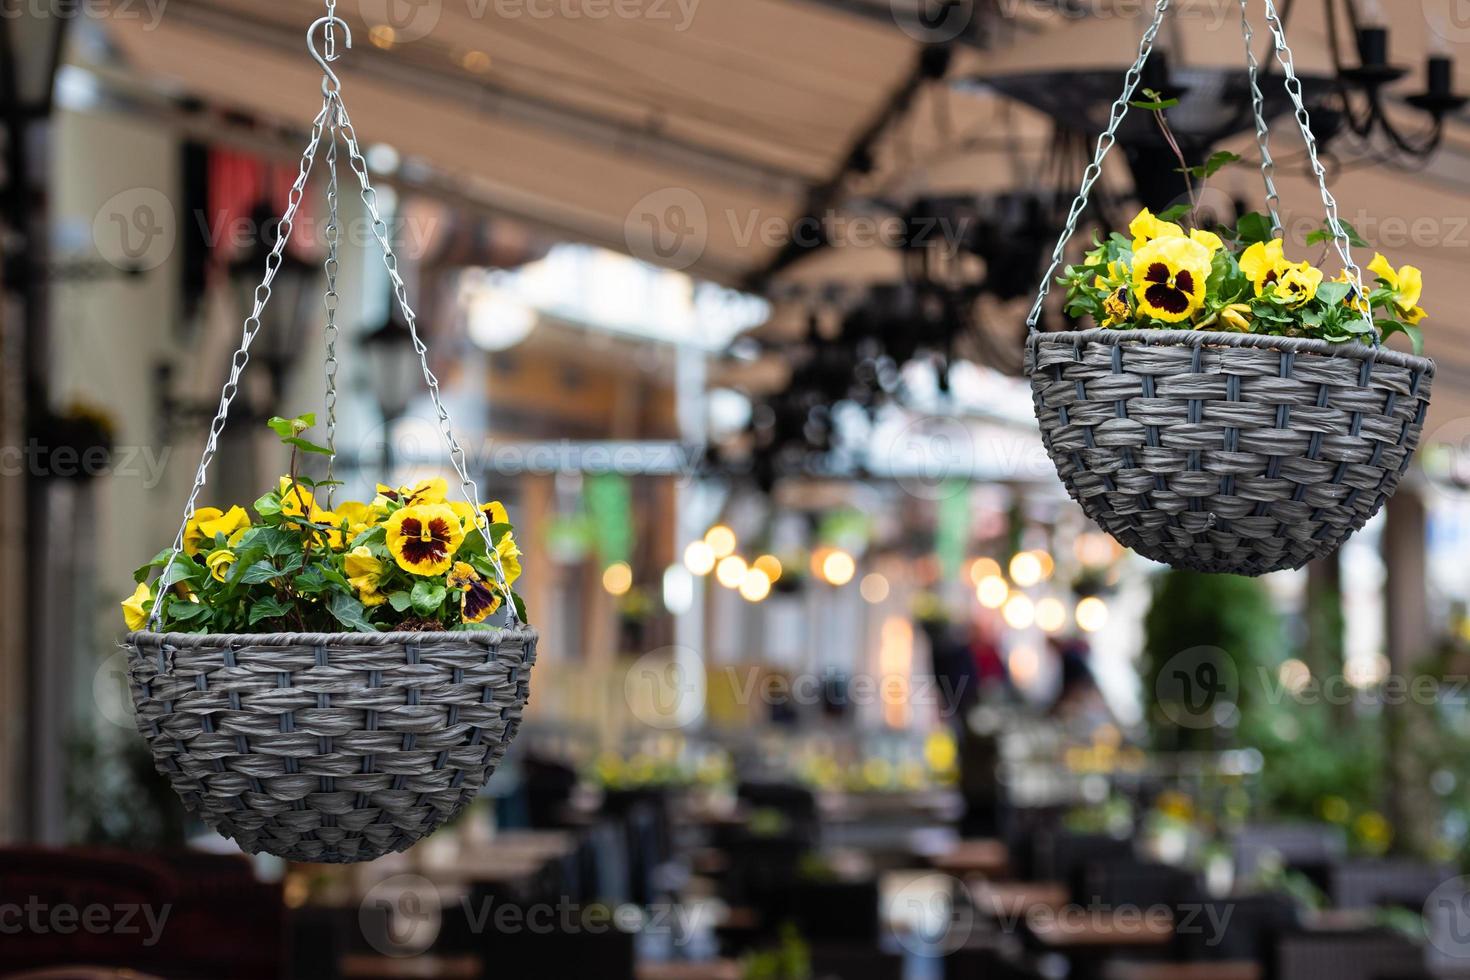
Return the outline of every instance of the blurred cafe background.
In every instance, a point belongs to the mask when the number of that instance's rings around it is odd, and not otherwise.
[[[0,976],[491,978],[1397,980],[1470,975],[1470,410],[1470,313],[1456,295],[1470,262],[1470,25],[1452,0],[1281,0],[1333,195],[1371,249],[1424,270],[1427,350],[1439,368],[1421,452],[1389,506],[1331,558],[1257,579],[1176,572],[1126,551],[1080,513],[1044,453],[1021,363],[1026,314],[1153,5],[1130,0],[4,0],[0,5],[0,285]],[[524,554],[520,589],[541,640],[522,731],[485,789],[455,822],[408,852],[357,865],[309,865],[244,854],[183,809],[137,735],[119,640],[133,571],[171,536],[321,97],[304,30],[331,8],[355,37],[335,63],[436,372],[483,494],[507,504]],[[447,473],[433,410],[344,155],[337,301],[338,473],[353,495]],[[325,188],[311,180],[202,503],[248,503],[284,469],[267,417],[322,411]],[[1237,0],[1182,0],[1166,21],[1143,83],[1183,97],[1175,125],[1193,152],[1232,149],[1247,159],[1212,180],[1222,215],[1256,209],[1260,195]],[[1121,130],[1078,239],[1174,198],[1173,158],[1144,112]],[[1302,250],[1322,207],[1256,0],[1249,0],[1289,246]]]

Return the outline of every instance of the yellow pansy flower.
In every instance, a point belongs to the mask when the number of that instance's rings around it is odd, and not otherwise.
[[[288,517],[308,517],[315,505],[312,491],[305,486],[295,482],[288,476],[282,476],[279,481],[278,489],[281,500],[281,514]]]
[[[1184,237],[1184,232],[1180,225],[1160,220],[1147,208],[1143,208],[1129,224],[1128,229],[1133,238],[1133,251],[1137,252],[1150,242],[1163,238]]]
[[[237,559],[235,552],[227,548],[221,548],[210,552],[207,557],[205,563],[210,573],[211,577],[220,582],[224,582],[229,569],[233,566]]]
[[[1407,264],[1396,271],[1381,254],[1375,252],[1373,260],[1368,267],[1393,294],[1393,305],[1402,319],[1411,324],[1418,324],[1427,314],[1418,304],[1422,294],[1422,272],[1416,267]]]
[[[242,507],[232,506],[227,513],[215,507],[200,508],[192,514],[186,527],[184,539],[184,554],[192,558],[206,545],[212,544],[217,534],[224,534],[230,544],[235,544],[251,525],[248,515]]]
[[[356,590],[363,605],[370,608],[382,604],[388,598],[377,590],[384,572],[382,563],[367,546],[358,546],[347,553],[344,559],[343,571],[350,585]]]
[[[492,615],[501,605],[501,596],[487,585],[470,564],[463,562],[456,562],[446,581],[449,588],[463,590],[460,601],[461,620],[467,623],[478,623]]]
[[[1250,332],[1252,322],[1250,305],[1242,303],[1234,303],[1226,306],[1219,311],[1219,322],[1225,329],[1243,332]]]
[[[1122,286],[1113,290],[1103,301],[1104,318],[1101,325],[1108,328],[1117,326],[1130,322],[1133,315],[1128,299],[1129,293],[1128,287]]]
[[[1289,307],[1297,307],[1309,301],[1314,297],[1323,277],[1322,271],[1305,262],[1298,263],[1284,263],[1280,270],[1275,286],[1276,294],[1285,298]]]
[[[145,603],[152,599],[152,591],[147,583],[139,583],[132,595],[120,603],[126,626],[129,631],[140,631],[146,627],[150,610],[145,607]]]
[[[1167,323],[1181,322],[1198,310],[1204,301],[1206,284],[1210,270],[1210,257],[1208,249],[1200,243],[1185,237],[1167,237],[1151,241],[1135,253],[1133,265],[1133,291],[1140,313]]]
[[[418,575],[438,575],[448,570],[452,564],[454,555],[464,538],[464,528],[450,506],[441,503],[405,507],[395,512],[385,524],[387,545],[397,564],[405,570]]]
[[[496,551],[500,560],[501,568],[505,575],[507,586],[512,586],[522,573],[522,568],[519,558],[522,553],[519,549],[512,533],[507,532],[496,545]]]
[[[506,509],[500,501],[491,501],[481,506],[481,511],[489,525],[510,523]],[[474,509],[467,501],[450,501],[449,505],[460,519],[468,526],[474,524]]]
[[[379,519],[379,514],[368,504],[358,501],[344,501],[333,508],[345,523],[344,528],[349,539],[354,538],[366,530],[376,525]]]
[[[1200,244],[1204,245],[1211,255],[1223,247],[1223,243],[1219,237],[1212,232],[1201,229],[1192,229],[1189,233],[1189,237]]]
[[[1266,242],[1256,242],[1249,246],[1242,254],[1239,261],[1240,268],[1254,286],[1255,295],[1261,296],[1266,286],[1276,281],[1283,266],[1287,264],[1284,255],[1284,246],[1282,240],[1274,238]]]
[[[344,527],[346,520],[333,510],[325,510],[313,504],[309,519],[312,524],[325,526],[331,529],[325,532],[314,532],[314,540],[318,543],[325,543],[331,550],[339,550],[345,545]]]

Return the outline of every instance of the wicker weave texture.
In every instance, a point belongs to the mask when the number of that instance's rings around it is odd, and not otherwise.
[[[1293,567],[1332,552],[1392,496],[1420,438],[1434,372],[1432,360],[1383,349],[1327,345],[1324,341],[1191,331],[1096,330],[1033,334],[1027,345],[1027,365],[1044,444],[1070,494],[1091,518],[1125,545],[1150,558],[1186,569],[1254,575]]]
[[[248,853],[265,851],[291,860],[336,863],[368,860],[409,847],[435,830],[473,798],[498,763],[519,726],[535,655],[536,632],[523,627],[493,632],[222,635],[131,633],[125,642],[137,722],[159,767],[189,808]]]

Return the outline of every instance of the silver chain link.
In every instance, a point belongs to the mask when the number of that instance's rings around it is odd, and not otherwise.
[[[1264,114],[1264,97],[1259,84],[1259,66],[1253,50],[1254,33],[1248,15],[1248,0],[1239,0],[1241,23],[1248,73],[1257,144],[1261,155],[1260,169],[1266,192],[1266,204],[1271,221],[1273,235],[1279,237],[1283,234],[1279,213],[1279,196],[1274,181],[1274,161],[1270,152],[1268,126]]]
[[[336,355],[336,342],[338,335],[336,317],[339,301],[337,290],[340,233],[337,160],[339,129],[339,117],[333,101],[328,101],[328,147],[326,156],[328,217],[325,231],[327,254],[324,264],[326,287],[324,306],[326,315],[324,329],[325,353],[324,362],[326,426],[326,445],[329,450],[326,471],[328,510],[332,505],[334,492],[333,471],[335,459],[336,405],[337,400],[336,381],[338,362]]]
[[[163,608],[162,600],[170,572],[183,550],[183,543],[188,524],[194,513],[198,497],[206,481],[208,468],[217,450],[219,436],[225,424],[230,406],[237,392],[241,375],[249,359],[249,349],[261,326],[261,315],[272,295],[271,285],[282,262],[284,249],[292,234],[292,228],[317,151],[329,109],[329,100],[324,100],[322,108],[314,119],[310,139],[299,163],[298,174],[289,192],[288,204],[278,225],[276,240],[266,260],[266,271],[255,292],[252,312],[244,321],[241,343],[232,358],[230,374],[222,390],[216,414],[209,428],[205,446],[173,545],[170,556],[157,582],[164,584],[157,595],[149,618],[150,628],[158,626]]]
[[[1152,20],[1140,41],[1137,58],[1125,75],[1122,95],[1112,104],[1108,126],[1098,139],[1093,160],[1084,171],[1079,191],[1072,204],[1062,232],[1052,255],[1051,263],[1041,281],[1039,292],[1026,320],[1028,331],[1035,332],[1042,308],[1050,289],[1053,277],[1063,260],[1066,246],[1075,231],[1077,222],[1087,204],[1092,186],[1101,177],[1103,160],[1116,141],[1116,132],[1127,112],[1134,92],[1140,80],[1142,70],[1149,56],[1170,0],[1157,0]]]
[[[442,401],[439,382],[428,364],[428,348],[419,335],[416,321],[389,237],[388,225],[380,215],[364,158],[340,94],[340,83],[326,62],[335,58],[333,31],[335,18],[317,21],[308,32],[308,45],[323,69],[323,106],[313,121],[312,131],[278,229],[278,237],[266,261],[266,273],[256,291],[252,313],[244,323],[241,343],[232,360],[231,372],[225,385],[175,540],[159,582],[165,582],[183,549],[184,536],[202,489],[243,370],[249,360],[249,348],[260,328],[260,316],[271,296],[271,285],[280,264],[325,127],[330,127],[333,141],[328,160],[334,162],[338,134],[346,142],[350,165],[361,186],[361,197],[371,219],[373,232],[382,250],[384,263],[393,285],[396,298],[407,324],[454,468],[460,479],[462,492],[474,511],[473,522],[485,543],[487,555],[505,599],[507,623],[512,628],[520,622],[512,592],[499,555],[492,542],[475,481],[469,476],[466,454],[453,433],[449,414]],[[331,337],[335,337],[334,303],[328,299],[328,345],[329,426],[336,425],[333,417],[335,356]],[[335,167],[328,199],[332,202],[329,241],[329,284],[335,283],[336,200]],[[325,26],[325,61],[310,42],[317,25]],[[149,616],[150,629],[158,625],[162,612],[161,591]],[[334,18],[334,0],[328,0],[328,18]]]
[[[1353,291],[1355,309],[1364,314],[1373,346],[1379,346],[1379,336],[1364,298],[1361,273],[1351,255],[1351,243],[1338,217],[1337,204],[1327,185],[1325,170],[1318,157],[1316,140],[1311,128],[1310,115],[1304,103],[1301,84],[1294,71],[1294,62],[1274,0],[1264,0],[1267,21],[1275,43],[1275,56],[1283,71],[1285,89],[1295,109],[1295,116],[1305,142],[1311,167],[1317,179],[1328,226],[1333,233],[1334,243]]]
[[[487,556],[497,576],[497,584],[505,597],[508,623],[513,625],[519,621],[509,584],[499,556],[491,539],[475,480],[469,475],[465,452],[453,433],[449,414],[442,401],[439,382],[428,362],[428,347],[419,335],[415,313],[408,300],[406,286],[398,270],[398,261],[389,237],[389,228],[377,208],[377,194],[370,181],[367,165],[358,143],[353,125],[338,92],[334,91],[328,98],[336,103],[342,136],[347,147],[350,165],[360,184],[362,200],[370,218],[373,233],[381,248],[384,265],[392,282],[396,299],[410,333],[437,418],[439,428],[449,452],[451,462],[460,480],[462,494],[473,508],[473,520],[486,545]]]

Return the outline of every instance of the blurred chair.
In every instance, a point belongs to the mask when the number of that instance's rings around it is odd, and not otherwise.
[[[817,841],[820,830],[815,796],[809,788],[794,783],[754,781],[742,781],[737,788],[737,797],[752,810],[776,811],[784,818],[786,825],[785,835]]]
[[[1088,863],[1116,860],[1133,860],[1133,841],[1100,834],[1081,834],[1059,829],[1039,832],[1033,840],[1034,854],[1032,864],[1035,880],[1076,884],[1080,873]]]
[[[1403,906],[1419,911],[1434,890],[1443,883],[1455,877],[1455,873],[1446,867],[1407,860],[1389,860],[1375,859],[1345,861],[1332,865],[1329,876],[1329,896],[1336,907],[1346,909],[1367,909],[1386,906]]]
[[[905,964],[902,956],[883,952],[875,947],[867,948],[857,945],[835,945],[812,942],[811,947],[812,977],[816,980],[905,980]]]
[[[1289,898],[1280,895],[1267,894],[1235,897],[1226,900],[1202,902],[1189,916],[1176,919],[1174,954],[1182,961],[1245,961],[1263,963],[1267,961],[1279,935],[1299,927],[1300,917],[1297,908]]]
[[[1245,881],[1253,877],[1260,868],[1262,861],[1272,854],[1277,855],[1285,866],[1300,868],[1307,871],[1332,864],[1345,856],[1345,839],[1338,828],[1315,824],[1263,824],[1244,827],[1235,835],[1232,844],[1236,881]]]
[[[1375,980],[1421,973],[1424,968],[1424,951],[1402,935],[1383,929],[1294,931],[1278,936],[1275,952],[1268,964],[1267,980]]]
[[[1137,861],[1131,858],[1085,861],[1074,878],[1073,897],[1082,904],[1114,909],[1125,907],[1143,909],[1166,905],[1176,912],[1181,905],[1201,905],[1204,897],[1201,883],[1193,872],[1161,863]]]
[[[248,978],[280,975],[285,943],[284,909],[279,886],[258,881],[251,861],[242,854],[204,852],[179,848],[160,851],[153,854],[173,872],[180,894],[159,952],[172,973]]]

